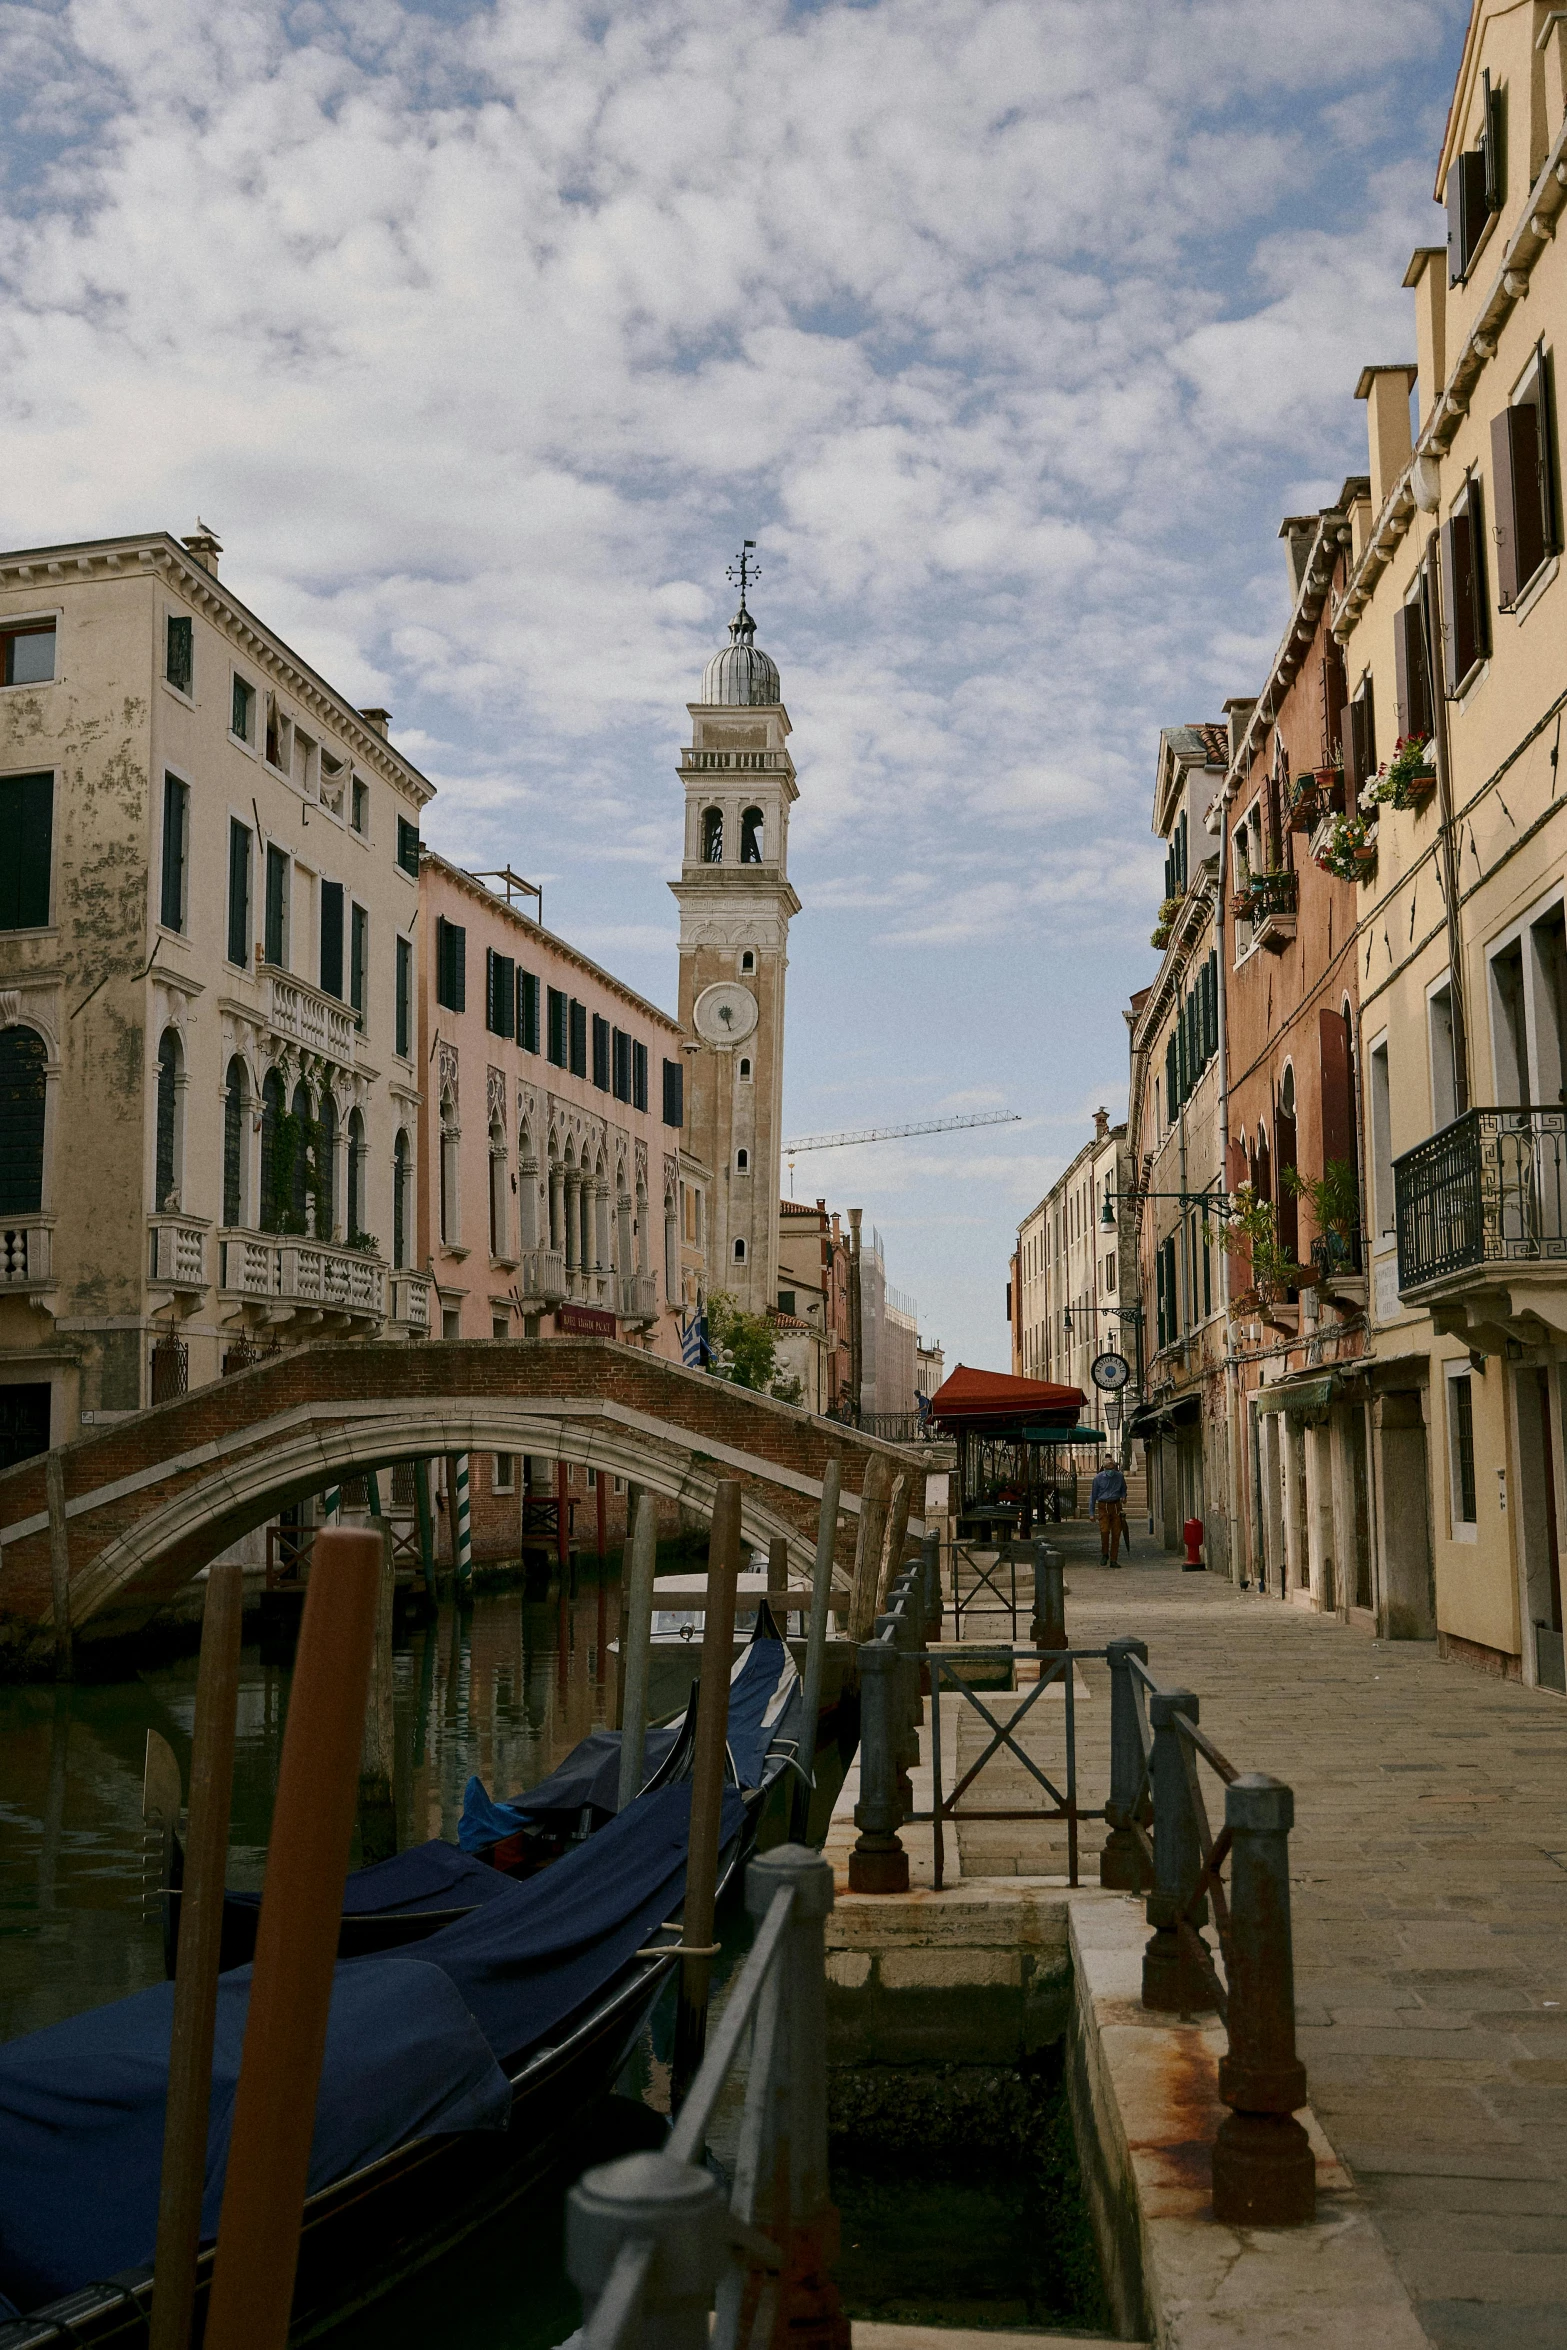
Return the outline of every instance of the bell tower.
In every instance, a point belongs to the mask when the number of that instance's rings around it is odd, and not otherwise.
[[[709,1288],[729,1291],[746,1311],[761,1313],[776,1305],[783,1042],[788,925],[801,905],[787,877],[787,816],[798,793],[777,666],[757,645],[745,594],[757,574],[751,541],[728,574],[740,584],[739,608],[729,627],[730,642],[706,664],[699,700],[688,706],[693,734],[678,768],[685,795],[685,846],[681,880],[670,885],[681,909],[679,1019],[687,1038],[683,1144],[708,1171],[706,1249]]]

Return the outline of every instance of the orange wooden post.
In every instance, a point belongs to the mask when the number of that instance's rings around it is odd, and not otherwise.
[[[190,2342],[207,2152],[213,2044],[231,1805],[243,1607],[243,1570],[237,1563],[211,1566],[205,1596],[195,1709],[187,1847],[182,1890],[149,2350],[186,2350]]]
[[[288,2331],[345,1881],[357,1798],[362,1735],[380,1584],[382,1542],[371,1531],[329,1530],[318,1536],[303,1614],[276,1798],[205,2338],[205,2350],[284,2350]]]

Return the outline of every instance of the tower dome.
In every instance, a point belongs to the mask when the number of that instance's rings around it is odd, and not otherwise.
[[[743,589],[739,609],[729,625],[730,644],[712,657],[704,670],[700,700],[705,705],[738,706],[777,705],[781,699],[779,671],[770,656],[754,645],[755,623],[745,604]]]

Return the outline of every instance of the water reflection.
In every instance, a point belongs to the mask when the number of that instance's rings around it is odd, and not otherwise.
[[[154,1728],[169,1740],[188,1778],[197,1660],[192,1654],[112,1684],[0,1688],[0,1750],[7,1758],[0,1804],[0,2039],[27,2032],[162,1979],[161,1928],[150,1907],[144,1916],[141,1787],[145,1733]],[[514,1795],[547,1775],[578,1740],[613,1717],[619,1561],[611,1559],[602,1578],[592,1571],[532,1600],[515,1591],[480,1598],[470,1610],[443,1608],[435,1623],[400,1642],[395,1659],[395,1796],[400,1844],[455,1836],[465,1781],[476,1771],[498,1798]],[[230,1882],[252,1888],[261,1884],[291,1677],[288,1665],[244,1650],[237,1725]]]

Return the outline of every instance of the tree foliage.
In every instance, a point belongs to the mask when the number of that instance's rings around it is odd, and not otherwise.
[[[708,1300],[706,1313],[711,1373],[736,1385],[789,1402],[801,1401],[801,1381],[783,1372],[778,1364],[776,1338],[765,1316],[746,1312],[729,1292],[715,1292]]]

